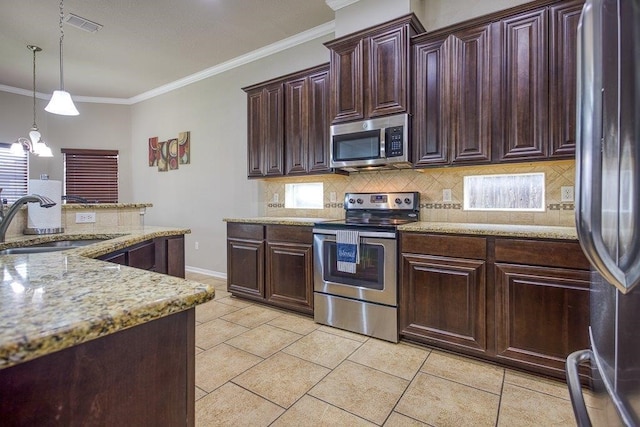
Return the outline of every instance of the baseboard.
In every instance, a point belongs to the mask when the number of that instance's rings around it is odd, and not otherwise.
[[[227,274],[225,273],[209,270],[196,267],[189,266],[185,266],[185,271],[188,272],[196,273],[214,277],[217,278],[225,280],[227,279]]]

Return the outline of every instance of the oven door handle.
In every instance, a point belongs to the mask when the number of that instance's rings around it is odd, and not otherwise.
[[[396,239],[396,232],[383,232],[367,231],[363,231],[359,232],[359,236],[363,238],[379,238]],[[325,229],[313,228],[313,234],[332,235],[337,235],[337,230],[331,229]]]

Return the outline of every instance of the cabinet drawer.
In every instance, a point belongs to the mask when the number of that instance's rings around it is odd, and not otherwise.
[[[264,240],[264,228],[262,224],[231,223],[227,223],[227,236],[230,238],[242,239],[257,240]]]
[[[411,253],[459,258],[486,259],[487,255],[487,249],[486,238],[482,237],[457,236],[424,234],[420,233],[409,233],[403,232],[401,235],[401,251],[404,253]]]
[[[301,243],[312,244],[313,240],[312,227],[275,225],[266,225],[266,237],[268,242],[275,242],[275,241],[291,243]]]
[[[530,265],[536,265],[552,267],[567,268],[586,270],[590,270],[590,265],[584,254],[578,242],[568,241],[564,242],[516,239],[496,239],[495,248],[495,258],[496,262],[501,262]]]

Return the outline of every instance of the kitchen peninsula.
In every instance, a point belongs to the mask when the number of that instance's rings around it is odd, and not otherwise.
[[[17,237],[0,244],[0,250],[55,240],[101,238],[106,240],[90,245],[64,251],[0,256],[2,283],[0,290],[0,418],[11,425],[80,424],[124,425],[194,425],[195,306],[214,298],[213,287],[175,277],[94,259],[146,241],[183,236],[189,229],[148,227],[113,227],[94,232],[30,237]]]

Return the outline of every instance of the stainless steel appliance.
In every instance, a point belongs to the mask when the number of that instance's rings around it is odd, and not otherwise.
[[[579,239],[586,255],[592,264],[590,331],[590,348],[572,353],[567,360],[567,375],[570,393],[578,425],[640,425],[640,285],[640,191],[640,0],[588,0],[584,7],[579,28],[578,83],[578,113],[576,217]],[[578,380],[577,365],[590,360],[598,410],[587,412]]]
[[[415,192],[397,193],[346,193],[344,202],[345,220],[318,223],[313,227],[314,239],[314,318],[316,322],[398,343],[398,310],[397,225],[419,220],[419,193]],[[357,232],[360,258],[353,272],[341,271],[339,264],[340,244],[339,233],[346,230]]]
[[[400,114],[391,116],[375,118],[367,120],[334,125],[330,129],[331,142],[330,159],[330,167],[349,171],[355,171],[365,168],[412,168],[409,155],[409,114]]]

